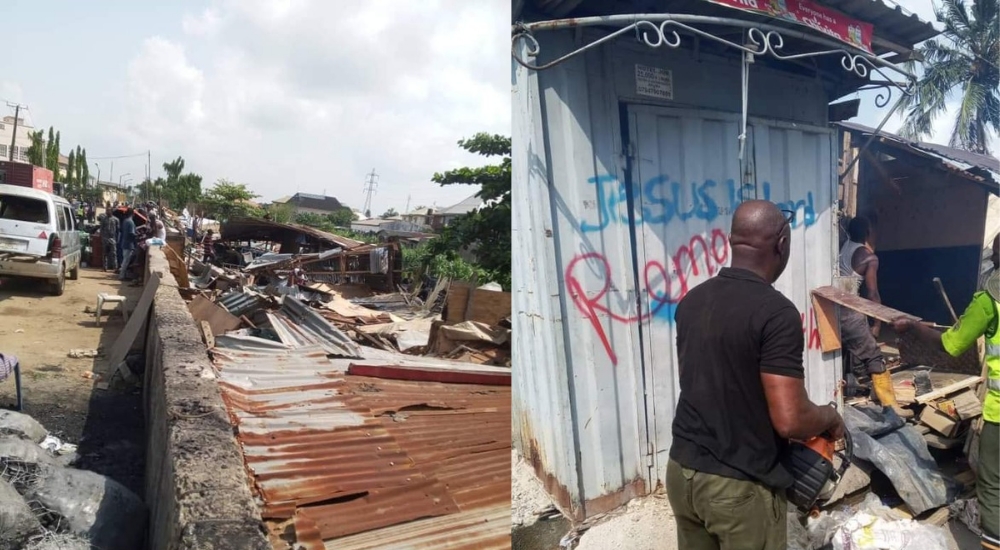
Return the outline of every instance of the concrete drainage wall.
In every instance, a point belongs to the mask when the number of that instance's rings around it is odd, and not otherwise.
[[[158,248],[150,248],[146,273],[158,273],[161,279],[147,327],[145,349],[144,411],[147,435],[145,495],[150,511],[149,545],[150,550],[215,550],[228,549],[267,550],[271,548],[265,536],[259,512],[250,491],[241,453],[215,379],[201,377],[202,372],[210,369],[206,347],[169,268],[164,252]]]

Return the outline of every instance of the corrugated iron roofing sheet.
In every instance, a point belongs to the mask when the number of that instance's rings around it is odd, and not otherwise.
[[[213,354],[222,392],[242,446],[246,463],[265,518],[293,519],[299,541],[314,549],[321,539],[338,548],[386,547],[387,541],[398,541],[407,548],[509,548],[511,388],[506,387],[403,381],[344,375],[346,360],[329,361],[321,345],[292,350],[214,348]],[[357,534],[377,529],[379,540]]]
[[[362,351],[360,346],[310,307],[292,296],[284,296],[280,311],[266,314],[273,328],[278,334],[284,344],[295,347],[300,347],[314,345],[321,345],[329,354],[344,357],[362,357]]]
[[[881,131],[877,135],[895,146],[908,150],[914,153],[940,161],[945,168],[957,172],[962,172],[987,184],[992,183],[994,187],[1000,182],[1000,159],[989,156],[942,145],[925,142],[913,142],[891,132]],[[835,124],[850,131],[858,132],[865,135],[871,135],[875,133],[875,129],[861,124],[850,122],[839,122]]]

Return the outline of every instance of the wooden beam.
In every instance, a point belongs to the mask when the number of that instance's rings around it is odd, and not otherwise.
[[[822,352],[827,353],[841,349],[842,345],[839,318],[837,310],[837,304],[829,300],[822,299],[813,294],[812,301],[817,320],[820,338]]]
[[[906,318],[918,323],[920,318],[868,300],[831,286],[825,286],[813,290],[812,295],[822,300],[829,301],[859,312],[876,319],[888,323],[900,318]]]
[[[981,376],[973,376],[944,387],[916,397],[916,403],[925,404],[963,389],[971,387],[983,380]]]

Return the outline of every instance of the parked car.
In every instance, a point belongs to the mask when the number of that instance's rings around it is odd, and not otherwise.
[[[44,279],[48,281],[50,292],[55,295],[63,295],[66,277],[74,281],[78,278],[82,254],[80,241],[71,205],[66,199],[48,192],[12,185],[0,184],[0,276]]]

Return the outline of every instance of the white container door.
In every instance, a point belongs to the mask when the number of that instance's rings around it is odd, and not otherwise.
[[[802,313],[807,347],[806,361],[807,383],[812,398],[819,403],[832,400],[836,376],[832,353],[825,361],[818,350],[818,335],[810,308],[809,289],[830,284],[835,238],[831,208],[835,180],[833,169],[833,133],[827,129],[787,127],[777,123],[756,120],[749,129],[743,163],[739,159],[739,118],[735,114],[641,106],[629,107],[629,130],[636,258],[635,273],[641,311],[639,319],[643,363],[651,485],[663,484],[671,439],[671,428],[679,390],[673,314],[677,304],[693,287],[715,275],[732,260],[728,239],[733,211],[741,201],[760,197],[782,203],[782,207],[798,211],[792,234],[792,255],[787,270],[775,286],[792,300]]]

